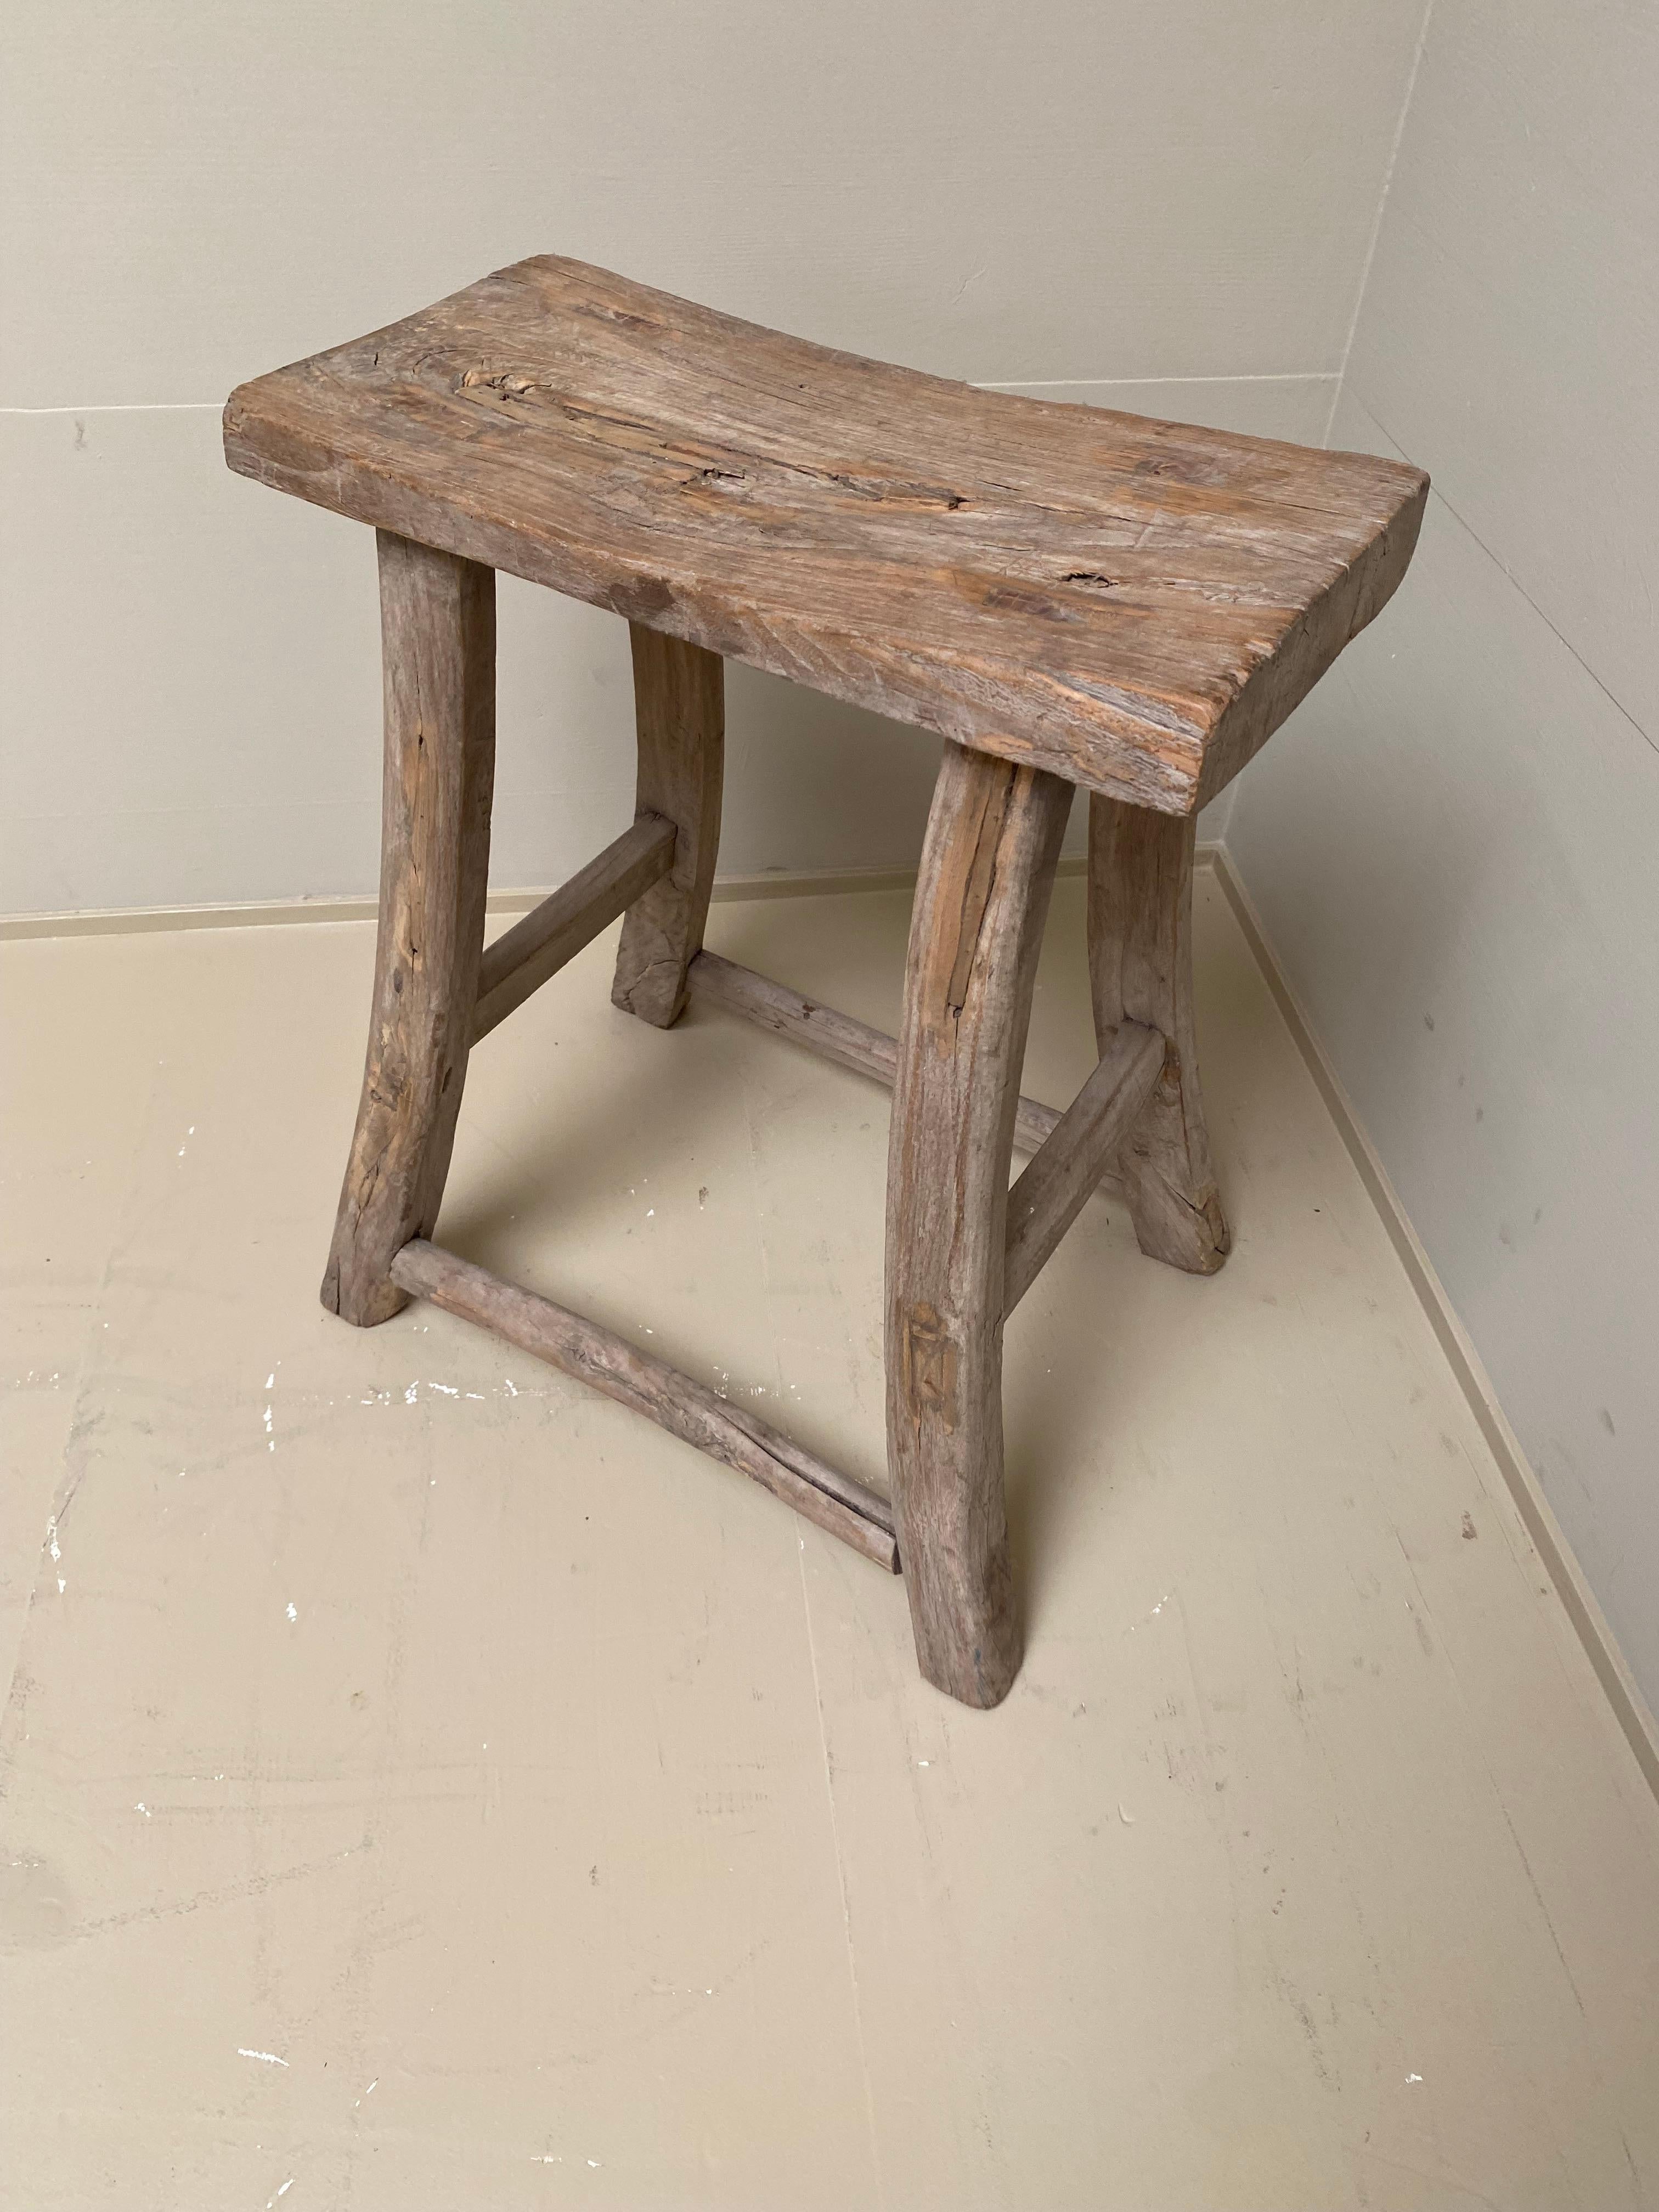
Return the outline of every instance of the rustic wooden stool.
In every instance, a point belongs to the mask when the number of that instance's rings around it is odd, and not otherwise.
[[[385,659],[384,839],[374,995],[363,1089],[322,1297],[344,1320],[371,1326],[418,1295],[483,1324],[750,1475],[866,1555],[905,1573],[921,1669],[940,1689],[979,1707],[1006,1695],[1022,1656],[1005,1528],[1000,1385],[1003,1323],[1098,1182],[1119,1181],[1143,1252],[1202,1275],[1228,1251],[1200,1102],[1191,1016],[1189,921],[1195,811],[1228,782],[1395,590],[1414,550],[1427,480],[1412,467],[975,389],[777,335],[577,263],[544,257],[504,270],[398,325],[240,386],[224,416],[231,468],[377,528]],[[703,998],[893,1086],[886,1232],[885,1344],[890,1506],[749,1413],[609,1332],[433,1245],[471,1047],[620,914],[614,1004],[662,1028]],[[724,659],[732,657],[941,733],[945,740],[914,902],[902,1028],[897,1042],[702,949],[721,813]],[[630,622],[639,732],[634,824],[487,951],[483,947],[494,750],[494,572],[500,568],[615,611]],[[1018,1097],[1036,960],[1073,787],[1090,791],[1088,939],[1099,1066],[1063,1115]],[[1009,1191],[1012,1143],[1036,1154]]]

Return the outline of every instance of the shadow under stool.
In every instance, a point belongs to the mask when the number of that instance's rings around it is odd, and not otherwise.
[[[657,1419],[905,1578],[921,1672],[963,1703],[990,1707],[1008,1692],[1023,1650],[1004,1522],[1002,1324],[1099,1182],[1117,1182],[1144,1253],[1200,1275],[1221,1266],[1229,1242],[1206,1138],[1193,1036],[1189,939],[1194,820],[1395,592],[1414,550],[1428,480],[1407,465],[983,391],[787,337],[572,261],[544,256],[503,270],[401,323],[241,386],[225,410],[225,451],[232,469],[377,529],[385,690],[383,844],[375,980],[364,1083],[322,1295],[343,1320],[370,1327],[425,1297]],[[663,1029],[696,996],[892,1085],[884,1261],[889,1504],[748,1413],[615,1334],[433,1244],[471,1048],[619,915],[615,1005]],[[896,1041],[702,949],[720,825],[724,659],[742,660],[944,737],[909,934],[902,1024]],[[639,747],[635,820],[586,868],[485,950],[483,938],[495,750],[495,571],[502,569],[615,611],[630,623]],[[1099,1066],[1063,1115],[1018,1096],[1036,957],[1074,787],[1090,793],[1087,933]],[[1035,1154],[1010,1190],[1014,1142]]]

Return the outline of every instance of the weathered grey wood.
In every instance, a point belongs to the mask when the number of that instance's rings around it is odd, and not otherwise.
[[[412,1237],[430,1233],[441,1199],[465,1079],[483,930],[495,745],[495,577],[489,569],[382,532],[378,538],[384,667],[385,746],[380,901],[373,1008],[362,1097],[321,1295],[325,1306],[360,1327],[384,1322],[406,1302],[389,1274],[393,1255]]]
[[[662,1028],[672,1024],[684,1006],[686,969],[701,945],[718,853],[723,772],[724,671],[720,656],[634,623],[631,632],[638,750],[637,810],[672,822],[677,832],[672,869],[630,906],[623,928],[611,994],[616,1006]]]
[[[688,981],[691,1000],[718,1006],[848,1069],[871,1077],[891,1089],[896,1080],[897,1040],[851,1016],[812,1000],[780,982],[704,949],[691,962]],[[1021,1095],[1018,1101],[1013,1139],[1015,1148],[1034,1153],[1048,1141],[1062,1118],[1060,1110]],[[1108,1173],[1102,1177],[1103,1187],[1115,1188],[1115,1177]]]
[[[226,455],[233,469],[334,509],[526,577],[847,700],[1167,812],[1189,813],[1233,775],[1396,587],[1414,548],[1427,479],[1404,465],[998,393],[870,362],[767,331],[576,262],[544,256],[501,270],[403,322],[240,387],[225,411]]]
[[[1006,1693],[1020,1663],[1021,1638],[1012,1582],[1005,1517],[1000,1390],[1008,1169],[1037,953],[1072,790],[1058,778],[946,743],[927,829],[912,922],[889,1158],[886,1242],[885,1337],[890,1473],[919,1662],[928,1680],[969,1705],[993,1706]]]
[[[811,999],[785,985],[705,949],[692,962],[689,977],[692,1000],[718,1006],[841,1066],[873,1078],[890,1089],[896,1079],[897,1041],[870,1025]]]
[[[896,1087],[890,1158],[886,1315],[890,1462],[919,1655],[929,1680],[975,1705],[1004,1696],[1020,1659],[1001,1490],[1001,1323],[1097,1180],[1121,1173],[1143,1249],[1203,1273],[1227,1250],[1200,1104],[1192,1030],[1189,940],[1193,821],[1396,588],[1415,545],[1428,480],[1407,465],[983,392],[789,339],[568,260],[523,261],[394,326],[241,386],[224,415],[230,466],[380,530],[387,697],[386,830],[374,1020],[358,1120],[323,1297],[360,1324],[385,1319],[414,1287],[471,1314],[732,1462],[890,1565],[897,1557],[887,1510],[747,1414],[594,1327],[431,1248],[470,1047],[618,910],[625,911],[612,998],[663,1027],[678,1016],[700,950],[719,837],[726,656],[939,732],[946,740],[913,921],[902,1035],[894,1041],[711,957],[695,973],[706,995]],[[636,827],[480,961],[493,749],[494,569],[503,568],[623,614],[631,624],[640,748]],[[1038,944],[1073,783],[1091,789],[1090,954],[1101,1066],[1065,1116],[1017,1096]],[[1040,1152],[1008,1216],[1007,1165],[1015,1135]]]
[[[1091,990],[1097,1042],[1103,1055],[1121,1024],[1130,1020],[1162,1032],[1167,1042],[1163,1072],[1119,1156],[1118,1164],[1141,1250],[1189,1273],[1211,1274],[1221,1267],[1231,1243],[1212,1171],[1200,1090],[1192,1011],[1191,915],[1194,825],[1097,795],[1091,797],[1087,924]]]
[[[657,815],[642,815],[623,835],[487,948],[482,957],[471,1036],[476,1044],[672,868],[676,839],[674,825]]]
[[[1127,1021],[1121,1024],[1097,1068],[1009,1194],[1003,1288],[1004,1314],[1012,1313],[1073,1223],[1137,1119],[1164,1064],[1164,1040],[1156,1032]]]
[[[395,1255],[391,1271],[398,1286],[487,1328],[526,1352],[655,1421],[668,1431],[757,1481],[822,1528],[893,1573],[900,1567],[892,1511],[885,1499],[831,1468],[752,1414],[600,1326],[420,1239]]]

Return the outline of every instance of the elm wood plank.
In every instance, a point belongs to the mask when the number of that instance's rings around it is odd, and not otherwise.
[[[525,576],[725,655],[1113,795],[1176,814],[1194,811],[1237,771],[1397,586],[1413,551],[1428,480],[1404,465],[998,393],[862,359],[761,328],[576,262],[548,255],[506,268],[402,322],[240,386],[225,410],[225,451],[232,469],[310,501]]]
[[[1164,1040],[1158,1033],[1131,1022],[1121,1023],[1097,1066],[1009,1194],[1003,1286],[1003,1314],[1012,1313],[1081,1210],[1139,1114],[1165,1064]]]
[[[692,1001],[718,1006],[844,1067],[871,1077],[891,1089],[896,1079],[898,1040],[867,1024],[815,1000],[776,981],[704,949],[692,961],[688,976]],[[1048,1141],[1062,1118],[1060,1110],[1022,1095],[1018,1103],[1013,1142],[1019,1150],[1034,1153]]]
[[[422,1240],[414,1240],[393,1257],[391,1273],[400,1289],[483,1326],[526,1352],[653,1420],[660,1426],[761,1484],[799,1512],[890,1572],[900,1571],[892,1511],[886,1500],[828,1466],[757,1418],[611,1332]]]
[[[1167,1042],[1163,1071],[1117,1159],[1140,1249],[1188,1273],[1209,1275],[1221,1267],[1231,1243],[1213,1175],[1200,1090],[1192,1007],[1191,914],[1194,824],[1092,794],[1090,801],[1087,932],[1093,1014],[1099,1049],[1106,1054],[1121,1024],[1132,1021],[1161,1032]]]
[[[896,1079],[897,1040],[850,1016],[817,1002],[772,979],[704,949],[691,963],[690,981],[692,1000],[718,1006],[842,1066],[873,1077],[890,1089]]]
[[[1008,1553],[1003,1486],[1001,1365],[1009,1164],[1037,954],[1073,790],[1060,779],[946,743],[925,840],[908,954],[906,995],[890,1144],[886,1235],[885,1347],[890,1474],[919,1662],[925,1678],[963,1703],[985,1708],[1000,1702],[1018,1671],[1022,1647]]]
[[[447,1176],[468,1059],[483,930],[495,750],[495,574],[488,568],[383,532],[378,535],[385,701],[382,857],[374,999],[362,1090],[321,1297],[324,1306],[359,1327],[383,1322],[406,1303],[389,1273],[398,1248],[434,1225]]]
[[[630,630],[635,700],[638,760],[636,805],[641,819],[648,814],[669,820],[677,830],[672,869],[629,906],[620,941],[611,994],[613,1004],[661,1028],[672,1024],[684,1006],[687,964],[701,947],[718,853],[723,777],[724,665],[720,655],[635,623]]]
[[[483,950],[471,1040],[477,1043],[672,868],[676,839],[675,825],[659,816],[645,814],[576,874]]]

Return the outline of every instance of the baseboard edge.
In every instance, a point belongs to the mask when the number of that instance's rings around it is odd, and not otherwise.
[[[1200,858],[1213,872],[1366,1188],[1521,1516],[1650,1790],[1659,1799],[1659,1728],[1498,1399],[1493,1386],[1313,1025],[1287,979],[1256,910],[1224,843],[1205,848]]]
[[[258,902],[222,902],[168,907],[73,910],[0,916],[0,942],[38,939],[375,921],[379,904],[373,896],[341,895]],[[712,896],[715,902],[910,890],[916,881],[916,868],[853,868],[802,871],[778,870],[717,877]],[[489,913],[517,915],[530,911],[547,896],[551,887],[492,890],[486,900]],[[1085,855],[1063,856],[1058,869],[1061,877],[1081,873],[1086,864]]]

